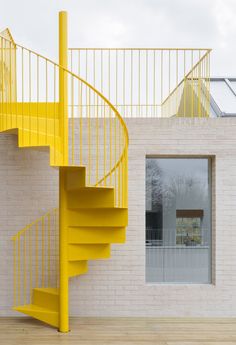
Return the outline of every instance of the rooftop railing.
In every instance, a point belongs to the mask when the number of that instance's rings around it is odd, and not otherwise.
[[[69,48],[69,69],[83,78],[105,95],[121,114],[124,117],[168,117],[172,116],[199,117],[208,117],[210,100],[209,89],[210,81],[210,49],[159,48]]]

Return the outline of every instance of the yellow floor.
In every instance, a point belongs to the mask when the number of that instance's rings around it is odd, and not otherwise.
[[[132,345],[205,345],[236,345],[236,318],[232,319],[168,319],[146,318],[72,318],[70,323],[72,331],[67,334],[57,333],[53,328],[44,325],[40,322],[36,320],[23,318],[0,318],[0,345],[56,345],[60,344],[67,345]]]

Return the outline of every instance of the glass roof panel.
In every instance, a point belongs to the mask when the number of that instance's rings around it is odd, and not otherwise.
[[[235,93],[236,93],[236,80],[230,80],[230,84]]]
[[[213,80],[212,82],[211,80],[210,91],[212,96],[218,106],[223,113],[231,113],[236,114],[236,97],[231,90],[224,80]]]

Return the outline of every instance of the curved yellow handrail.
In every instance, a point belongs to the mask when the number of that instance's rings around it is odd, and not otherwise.
[[[116,206],[127,206],[127,169],[128,133],[124,120],[118,111],[105,96],[85,80],[46,57],[20,45],[12,42],[4,37],[0,37],[0,45],[1,75],[3,82],[0,107],[1,115],[0,130],[8,130],[14,128],[19,128],[19,146],[49,146],[51,151],[50,160],[51,165],[85,165],[87,170],[87,185],[108,184],[116,189]],[[59,73],[65,73],[69,92],[70,106],[66,105],[66,122],[62,121],[60,111],[60,100],[58,88]],[[63,148],[63,142],[66,136],[66,147]],[[68,129],[64,130],[66,125]]]

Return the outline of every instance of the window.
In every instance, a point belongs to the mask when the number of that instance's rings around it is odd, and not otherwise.
[[[193,283],[211,283],[211,161],[206,158],[146,158],[146,282]]]

